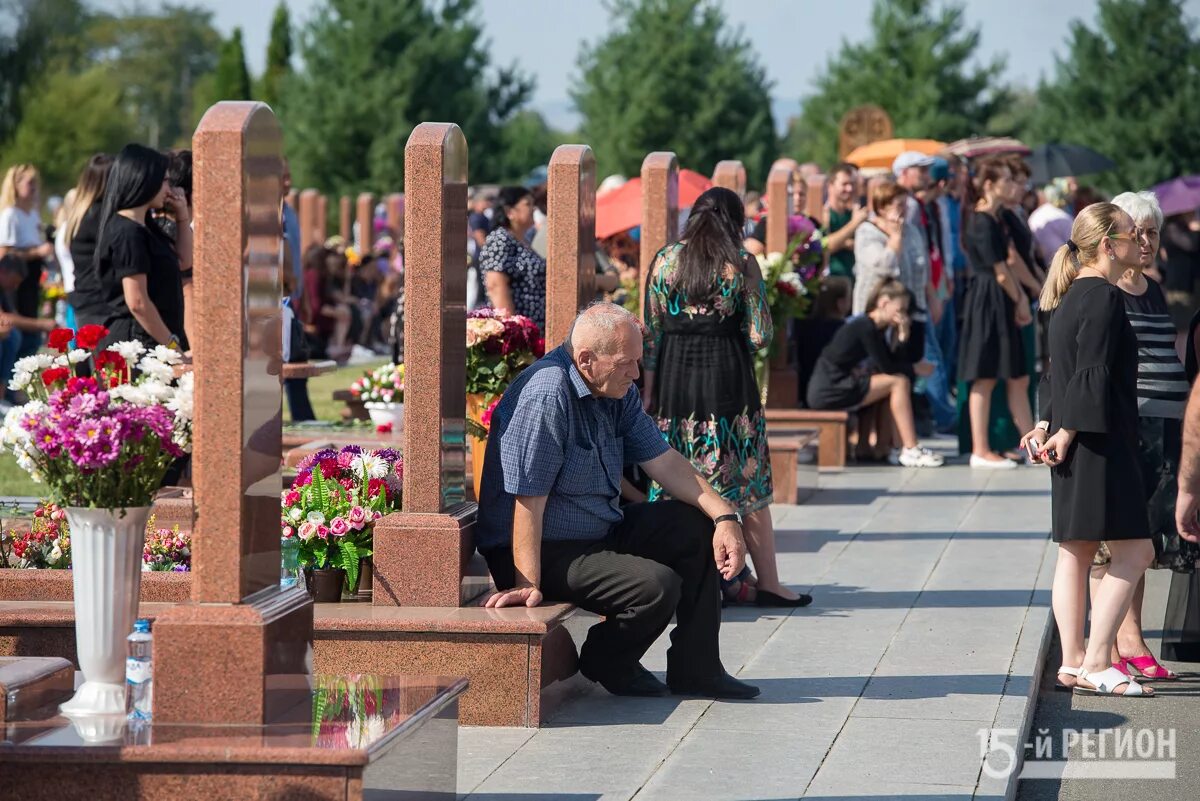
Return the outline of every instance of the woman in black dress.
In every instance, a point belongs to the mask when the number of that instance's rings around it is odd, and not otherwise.
[[[694,202],[682,240],[658,251],[647,279],[644,309],[649,333],[645,340],[643,397],[647,412],[656,418],[666,441],[690,460],[716,490],[744,516],[743,532],[758,578],[752,585],[748,570],[724,587],[728,600],[767,606],[804,606],[812,600],[783,586],[778,575],[773,524],[769,506],[773,499],[773,485],[760,392],[754,376],[753,353],[771,342],[773,328],[758,262],[740,248],[745,213],[736,192],[713,187]],[[664,498],[661,486],[653,485],[649,500]]]
[[[908,311],[911,294],[897,278],[885,278],[879,281],[867,300],[867,312],[850,320],[840,328],[818,358],[808,389],[807,400],[810,408],[851,411],[888,399],[893,422],[900,437],[902,448],[898,455],[898,464],[908,467],[935,467],[943,465],[943,457],[919,446],[912,407],[910,370],[919,353],[914,353],[910,340],[911,322]],[[894,336],[895,346],[888,341],[889,332]]]
[[[110,170],[101,211],[95,265],[105,307],[103,324],[109,329],[109,335],[101,344],[102,348],[116,342],[138,340],[148,349],[159,345],[185,350],[183,294],[180,259],[171,240],[155,225],[151,225],[150,210],[166,207],[181,227],[190,225],[186,200],[182,191],[171,188],[167,180],[168,157],[156,151],[137,144],[129,144],[119,153]]]
[[[1125,303],[1117,283],[1126,270],[1137,268],[1140,256],[1135,226],[1130,216],[1113,204],[1097,203],[1083,210],[1074,221],[1071,238],[1056,254],[1041,299],[1042,308],[1053,312],[1049,331],[1050,365],[1043,378],[1043,391],[1051,391],[1051,435],[1040,448],[1033,444],[1032,455],[1052,467],[1053,540],[1060,544],[1053,588],[1053,606],[1063,652],[1063,666],[1058,670],[1060,685],[1080,692],[1139,697],[1153,694],[1112,665],[1110,658],[1118,626],[1128,611],[1135,587],[1154,557],[1147,518],[1146,500],[1138,462],[1137,339],[1126,316]],[[1112,561],[1094,596],[1090,637],[1084,649],[1087,581],[1100,542],[1107,541]]]
[[[988,436],[992,394],[997,380],[1005,381],[1009,408],[1018,431],[1028,431],[1033,424],[1028,395],[1029,381],[1020,329],[1032,322],[1030,303],[1010,266],[1010,241],[1000,217],[1002,210],[1013,192],[1010,166],[1003,158],[993,157],[980,161],[973,179],[974,196],[978,199],[964,229],[964,243],[969,265],[969,283],[966,294],[958,364],[959,379],[970,384],[969,409],[972,445],[970,467],[982,469],[1012,469],[1016,464],[991,449]]]
[[[535,322],[542,332],[545,328],[546,260],[529,247],[527,236],[534,224],[534,197],[529,189],[518,187],[502,187],[497,200],[493,229],[486,238],[480,253],[480,267],[484,273],[486,292],[492,308],[527,317]]]

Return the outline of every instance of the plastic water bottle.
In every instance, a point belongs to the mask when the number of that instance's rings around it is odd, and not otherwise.
[[[152,716],[152,636],[148,619],[137,619],[133,633],[127,637],[128,647],[126,665],[126,706],[127,716],[132,719],[151,720]]]

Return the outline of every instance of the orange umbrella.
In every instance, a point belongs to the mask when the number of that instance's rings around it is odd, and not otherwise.
[[[945,148],[945,143],[929,139],[890,139],[873,142],[859,147],[847,155],[845,160],[862,168],[885,168],[890,169],[895,158],[904,152],[915,151],[929,155],[935,155]]]
[[[597,239],[603,239],[642,224],[642,190],[640,178],[632,178],[620,187],[597,198],[596,206],[595,234]],[[680,208],[689,208],[702,193],[713,186],[710,179],[692,170],[682,169],[679,173],[679,190],[678,204]]]

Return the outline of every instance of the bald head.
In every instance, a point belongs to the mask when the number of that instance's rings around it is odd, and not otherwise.
[[[619,398],[624,397],[639,373],[638,361],[642,351],[642,326],[636,317],[623,308],[612,303],[596,303],[576,317],[564,344],[576,366],[594,394],[602,397]]]

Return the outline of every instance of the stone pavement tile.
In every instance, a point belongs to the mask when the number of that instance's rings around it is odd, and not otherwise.
[[[614,696],[595,684],[591,684],[586,692],[563,706],[548,722],[548,727],[553,728],[586,725],[664,725],[676,728],[686,728],[694,724],[712,702],[708,700],[682,697],[641,698]]]
[[[1046,533],[996,532],[979,533],[958,532],[943,553],[926,586],[927,589],[1009,589],[1015,587],[1033,586],[1042,561],[1047,537]]]
[[[459,793],[469,793],[506,760],[510,757],[536,733],[536,729],[526,728],[460,726],[458,732],[458,762],[457,781]]]
[[[875,668],[905,616],[906,609],[859,609],[852,613],[797,614],[787,619],[741,672],[741,677],[751,680],[766,677],[809,677],[869,676]]]
[[[586,800],[629,799],[643,785],[682,738],[686,730],[680,727],[660,725],[598,725],[584,727],[542,728],[509,759],[482,782],[468,798],[474,801],[497,799],[542,801],[544,797]],[[543,795],[550,787],[556,795]]]
[[[744,801],[748,799],[793,799],[799,797],[824,758],[833,733],[824,738],[795,730],[782,730],[774,726],[763,726],[755,736],[747,732],[699,730],[690,733],[636,796],[637,801]]]
[[[917,673],[910,675],[874,675],[853,710],[852,717],[940,720],[977,720],[982,727],[993,722],[1007,676],[1003,674],[970,675],[941,672],[941,665],[928,668],[933,673]]]
[[[878,782],[858,782],[853,785],[853,790],[825,792],[817,785],[810,786],[809,790],[802,798],[806,801],[879,801],[884,798],[890,801],[973,801],[973,797],[974,785],[954,785],[909,783],[883,780]],[[976,796],[974,801],[986,801]]]
[[[959,787],[975,787],[980,770],[980,755],[978,730],[984,726],[973,721],[866,718],[851,716],[842,730],[808,790],[810,796],[849,796],[862,793],[873,794],[878,787],[891,787],[897,790],[895,797],[907,797],[907,793],[898,792],[897,783],[927,783],[932,779]]]
[[[750,702],[715,702],[707,709],[696,724],[694,731],[721,730],[767,734],[778,730],[795,734],[828,732],[830,741],[841,727],[866,683],[866,676],[844,677],[784,678],[747,679],[761,688],[763,694]]]

